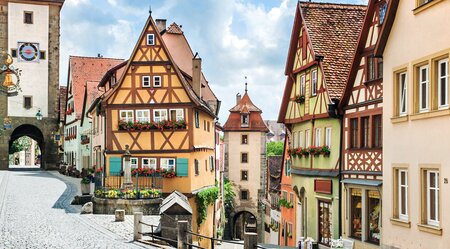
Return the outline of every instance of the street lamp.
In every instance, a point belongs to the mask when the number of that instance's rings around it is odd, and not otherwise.
[[[43,119],[43,116],[40,109],[39,109],[37,113],[36,114],[36,119],[40,121]]]
[[[124,159],[125,163],[124,168],[124,182],[123,187],[126,188],[131,188],[133,187],[133,183],[131,177],[131,168],[130,166],[131,154],[129,150],[129,145],[126,145],[125,148]]]

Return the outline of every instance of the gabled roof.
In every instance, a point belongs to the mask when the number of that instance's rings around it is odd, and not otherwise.
[[[172,211],[175,211],[176,214],[192,214],[192,209],[190,205],[187,197],[181,193],[177,191],[174,191],[168,196],[163,200],[160,206],[160,214],[172,214],[171,210]]]
[[[123,62],[123,59],[118,59],[98,57],[92,57],[70,56],[69,59],[69,72],[68,85],[72,82],[72,92],[74,100],[74,110],[76,114],[77,119],[80,119],[82,114],[83,108],[83,103],[85,87],[86,82],[99,82],[107,71],[112,67]]]
[[[394,22],[399,2],[399,0],[389,0],[388,2],[388,6],[386,11],[384,23],[382,28],[380,32],[381,32],[379,40],[375,48],[375,56],[382,56],[386,45],[387,40],[389,36],[392,26]]]
[[[359,36],[362,26],[366,10],[366,6],[360,5],[322,3],[300,2],[301,15],[305,23],[307,29],[307,33],[314,51],[314,55],[324,56],[322,65],[329,96],[332,98],[340,98],[344,89]]]
[[[172,57],[179,68],[182,72],[188,76],[187,81],[192,81],[192,61],[194,54],[180,26],[173,22],[162,35],[162,37]],[[202,99],[205,101],[217,101],[217,98],[212,91],[202,71],[201,79],[202,89]]]
[[[83,102],[83,108],[81,120],[81,124],[82,126],[86,118],[86,114],[89,108],[94,101],[103,94],[103,91],[97,88],[98,82],[96,81],[89,81],[87,82],[86,82],[84,95]]]
[[[192,87],[187,81],[185,77],[183,76],[181,71],[175,60],[173,59],[172,52],[168,48],[162,36],[159,32],[155,32],[156,37],[154,38],[160,40],[164,51],[167,53],[168,59],[170,61],[174,64],[174,68],[180,80],[186,91],[188,96],[193,103],[199,108],[207,112],[212,116],[216,117],[216,113],[209,106],[207,102],[197,96]],[[146,23],[136,43],[129,60],[125,68],[124,69],[126,73],[129,70],[132,62],[132,59],[135,55],[140,46],[140,42],[144,39],[146,32],[150,26],[155,30],[157,30],[157,27],[151,15],[149,15]],[[105,95],[103,101],[107,101],[114,93],[119,87],[115,87]],[[118,86],[122,85],[124,78],[124,73],[118,81]]]
[[[234,107],[229,110],[230,114],[226,122],[223,127],[225,131],[236,131],[240,130],[245,131],[243,130],[250,131],[261,131],[268,132],[269,130],[262,118],[261,113],[263,112],[259,108],[254,105],[246,91],[242,98]],[[249,114],[249,123],[248,127],[241,127],[241,114]]]

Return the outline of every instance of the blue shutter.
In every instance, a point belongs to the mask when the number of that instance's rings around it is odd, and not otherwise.
[[[109,174],[112,175],[117,175],[121,172],[122,168],[122,162],[121,157],[110,157],[109,160]]]
[[[179,176],[188,176],[188,159],[186,158],[177,158],[176,165],[176,175]]]

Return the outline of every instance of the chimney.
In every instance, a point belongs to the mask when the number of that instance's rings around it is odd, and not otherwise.
[[[201,93],[201,58],[199,57],[197,52],[192,60],[192,88],[199,98],[202,98]]]
[[[166,21],[168,20],[164,19],[157,19],[155,20],[158,31],[161,32],[165,30],[166,30]]]
[[[238,93],[236,95],[236,104],[240,104],[239,103],[241,100],[241,95],[242,94]]]

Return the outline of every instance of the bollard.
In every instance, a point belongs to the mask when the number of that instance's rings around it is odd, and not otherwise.
[[[257,233],[244,233],[244,249],[255,249],[258,243],[258,237]]]
[[[125,219],[125,210],[120,209],[116,209],[118,210],[115,210],[115,221],[118,222],[123,222]]]
[[[185,244],[188,242],[187,229],[188,231],[188,221],[178,221],[177,225],[177,229],[178,233],[177,236],[178,244],[177,248],[180,249],[186,249],[189,247]]]
[[[134,215],[134,241],[141,239],[142,239],[142,226],[141,222],[143,217],[143,213],[141,212],[135,212]]]

